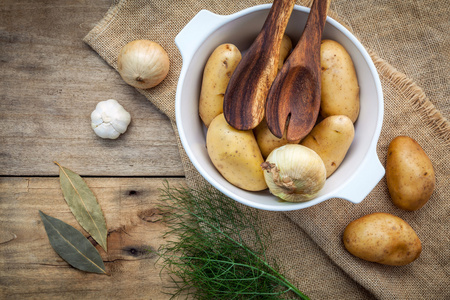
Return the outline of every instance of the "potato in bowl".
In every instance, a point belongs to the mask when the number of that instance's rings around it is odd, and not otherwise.
[[[240,189],[227,181],[218,171],[210,160],[206,147],[206,129],[199,116],[199,100],[204,67],[208,58],[217,46],[224,43],[231,43],[244,53],[259,32],[266,18],[271,4],[252,7],[228,16],[217,15],[205,10],[199,12],[178,35],[175,40],[183,59],[183,65],[178,82],[175,105],[177,126],[183,148],[194,166],[203,177],[216,188],[231,198],[246,205],[260,209],[278,211],[302,209],[319,203],[331,198],[338,197],[357,203],[362,201],[384,175],[384,169],[380,162],[376,153],[376,145],[380,134],[383,117],[383,98],[381,84],[375,67],[368,53],[355,37],[344,27],[334,20],[328,17],[323,34],[323,39],[331,39],[337,41],[347,50],[353,61],[360,88],[360,108],[358,118],[354,125],[354,139],[345,159],[334,173],[328,179],[316,198],[307,202],[299,203],[290,203],[281,201],[267,190],[257,192]],[[298,41],[305,25],[310,8],[295,6],[286,29],[286,34],[290,36],[294,44]]]

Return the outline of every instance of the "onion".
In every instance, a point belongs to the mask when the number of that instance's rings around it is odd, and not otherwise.
[[[168,73],[170,64],[168,54],[158,43],[147,40],[136,40],[127,44],[122,48],[118,57],[118,71],[124,81],[135,88],[146,89],[154,87],[164,80]]]
[[[271,193],[283,200],[290,202],[302,202],[310,200],[314,198],[324,186],[326,178],[326,168],[320,156],[314,151],[304,146],[296,144],[287,144],[272,151],[269,155],[266,160],[261,166],[265,170],[264,174],[265,180]]]

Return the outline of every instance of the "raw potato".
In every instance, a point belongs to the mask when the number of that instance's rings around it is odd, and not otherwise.
[[[346,249],[353,255],[362,259],[369,261],[387,265],[399,266],[409,264],[419,257],[422,249],[421,242],[412,227],[402,219],[391,214],[385,213],[374,213],[365,216],[353,221],[344,229],[343,240]]]
[[[286,137],[286,131],[281,139],[272,134],[269,129],[266,121],[265,117],[258,126],[254,129],[254,133],[258,144],[262,153],[263,157],[265,158],[275,149],[289,143]],[[278,71],[281,69],[287,57],[292,49],[292,42],[289,36],[283,35],[280,49]],[[290,142],[290,143],[297,144],[301,140]]]
[[[266,189],[267,187],[261,165],[264,161],[252,131],[241,131],[234,128],[227,123],[223,113],[213,119],[208,129],[206,140],[207,150],[210,158],[215,167],[227,181],[236,186],[245,190],[252,191],[260,191]]]
[[[204,124],[208,127],[212,120],[221,113],[223,112],[223,100],[226,89],[231,76],[241,59],[241,54],[238,48],[232,44],[227,43],[219,46],[215,49],[209,58],[205,66],[202,83],[199,104],[199,114]]]
[[[331,40],[323,40],[321,44],[321,77],[321,103],[320,114],[325,118],[334,115],[347,115],[354,123],[358,117],[360,106],[359,91],[359,87],[355,69],[352,60],[350,56],[343,46],[336,42]]]
[[[311,132],[301,141],[301,144],[315,151],[322,159],[325,165],[327,174],[327,178],[339,167],[349,149],[354,137],[354,128],[353,123],[347,116],[341,115],[327,117],[313,128]]]
[[[279,55],[278,70],[279,72],[282,67],[286,59],[291,51],[293,46],[292,41],[288,35],[284,34],[282,38]]]
[[[392,140],[389,146],[388,150],[386,166],[386,178],[389,191],[392,200],[395,205],[400,208],[411,211],[418,210],[428,202],[434,190],[435,184],[435,173],[431,161],[419,144],[412,138],[405,136],[399,136]]]
[[[260,124],[254,129],[254,133],[259,147],[264,158],[267,158],[268,156],[273,150],[289,143],[294,144],[299,144],[300,140],[289,142],[286,137],[286,131],[283,135],[281,139],[272,134],[269,129],[265,117]]]

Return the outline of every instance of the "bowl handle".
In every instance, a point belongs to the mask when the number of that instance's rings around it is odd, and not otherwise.
[[[197,49],[210,34],[214,31],[221,25],[226,22],[227,16],[218,15],[211,12],[207,10],[201,10],[191,20],[178,34],[175,38],[175,43],[181,53],[183,60],[185,60],[193,56],[193,55]]]
[[[383,177],[385,174],[385,170],[380,161],[377,155],[375,150],[372,150],[360,166],[361,172],[356,172],[359,174],[355,174],[348,184],[338,191],[333,197],[341,198],[349,201],[355,203],[360,203],[373,189]]]

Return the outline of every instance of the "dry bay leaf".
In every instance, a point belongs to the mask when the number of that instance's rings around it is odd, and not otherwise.
[[[59,166],[60,172],[60,184],[65,199],[77,221],[106,252],[107,250],[107,230],[105,218],[95,196],[85,182],[79,175],[55,162]]]
[[[85,271],[97,273],[106,274],[104,263],[98,251],[81,232],[60,220],[47,215],[40,211],[39,212],[42,220],[51,245],[53,248],[64,260],[75,268]]]

